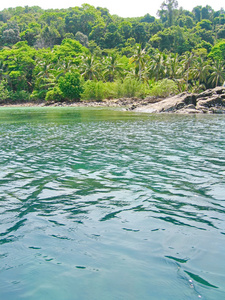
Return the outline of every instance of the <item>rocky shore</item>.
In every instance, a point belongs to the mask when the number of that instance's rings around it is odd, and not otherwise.
[[[217,88],[207,90],[203,92],[198,94],[190,93],[182,93],[178,95],[164,99],[155,97],[147,97],[144,99],[132,98],[110,99],[111,100],[106,99],[101,101],[93,101],[67,102],[48,102],[44,101],[24,102],[4,102],[0,103],[0,106],[8,106],[15,107],[20,106],[24,107],[37,106],[41,106],[72,107],[113,107],[122,108],[122,109],[136,112],[153,113],[168,113],[191,114],[197,114],[201,113],[210,114],[225,114],[225,87],[215,87]]]
[[[182,93],[178,95],[168,98],[162,100],[156,103],[150,103],[146,105],[139,105],[130,109],[137,112],[156,113],[168,113],[191,114],[196,114],[203,113],[214,114],[212,113],[221,114],[225,114],[225,87],[215,87],[217,88],[207,90],[199,94]]]

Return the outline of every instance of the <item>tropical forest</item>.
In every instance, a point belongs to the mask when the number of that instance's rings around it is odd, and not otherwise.
[[[111,15],[108,9],[84,4],[80,7],[73,7],[66,9],[54,9],[44,10],[37,6],[29,7],[18,7],[5,9],[0,12],[0,101],[36,101],[40,100],[55,101],[74,101],[112,99],[123,97],[131,97],[144,98],[148,96],[164,97],[184,92],[200,92],[210,88],[223,85],[225,78],[225,12],[222,8],[218,11],[214,11],[210,6],[195,6],[192,11],[182,9],[176,0],[165,0],[160,6],[156,17],[152,16],[150,11],[143,16],[132,18],[123,18],[117,15]]]

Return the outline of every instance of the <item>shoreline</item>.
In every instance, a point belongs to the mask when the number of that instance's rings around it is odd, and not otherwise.
[[[144,106],[161,101],[164,99],[153,97],[148,97],[144,99],[134,98],[126,98],[110,99],[98,100],[100,101],[92,100],[85,100],[73,102],[74,101],[54,102],[56,101],[46,102],[45,100],[31,101],[19,101],[15,102],[11,101],[0,103],[0,108],[3,107],[111,107],[124,108],[127,110],[133,110],[138,107],[143,106]]]
[[[0,103],[0,107],[95,107],[102,108],[100,107],[120,108],[127,111],[146,113],[165,113],[188,114],[225,114],[225,87],[217,87],[215,88],[206,90],[199,94],[183,92],[183,93],[165,98],[153,97],[153,96],[144,98],[146,99],[132,98],[106,99],[98,101],[86,100],[75,102],[70,101],[58,102],[54,101],[48,102],[44,100],[28,101],[19,101],[15,102],[9,101]]]

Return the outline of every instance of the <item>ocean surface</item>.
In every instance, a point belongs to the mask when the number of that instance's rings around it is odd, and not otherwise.
[[[108,109],[80,108],[0,108],[0,299],[5,300],[150,300],[190,300],[194,299],[225,300],[225,115],[178,115],[168,114],[152,115]]]

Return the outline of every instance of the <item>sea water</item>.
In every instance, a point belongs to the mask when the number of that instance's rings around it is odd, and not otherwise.
[[[32,300],[119,300],[145,299],[156,300],[225,299],[225,115],[179,115],[171,114],[149,115],[109,109],[79,108],[0,108],[0,299],[7,300],[27,299]]]

